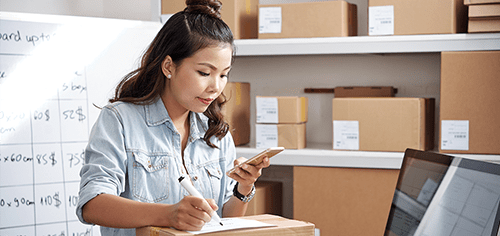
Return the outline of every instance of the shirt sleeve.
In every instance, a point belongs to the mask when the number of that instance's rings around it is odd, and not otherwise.
[[[124,191],[125,187],[125,182],[127,161],[127,157],[124,145],[123,128],[122,122],[118,113],[112,106],[103,108],[97,120],[92,129],[87,147],[85,151],[85,163],[80,172],[81,181],[80,184],[79,201],[76,209],[76,213],[80,221],[87,224],[84,220],[82,214],[82,208],[86,203],[98,195],[103,193],[117,195]]]

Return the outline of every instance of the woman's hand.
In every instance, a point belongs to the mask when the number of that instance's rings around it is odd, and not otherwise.
[[[263,158],[262,162],[257,165],[245,164],[237,168],[233,173],[228,175],[231,179],[232,178],[238,182],[239,182],[238,191],[242,194],[246,195],[250,193],[252,188],[254,184],[261,175],[263,168],[269,167],[270,161],[267,156]],[[248,159],[241,157],[234,161],[234,165],[236,166],[241,163]]]
[[[172,222],[171,226],[179,230],[199,231],[207,223],[211,221],[211,215],[216,214],[215,212],[218,208],[214,200],[212,199],[206,199],[206,203],[203,199],[197,197],[191,196],[185,196],[181,201],[176,204],[172,205],[169,212],[165,215],[169,218],[167,221]]]

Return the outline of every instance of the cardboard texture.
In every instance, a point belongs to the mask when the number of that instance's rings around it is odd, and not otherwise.
[[[441,152],[454,153],[500,154],[500,127],[499,123],[500,117],[500,51],[479,51],[475,52],[442,52],[441,57],[440,119],[440,125],[445,120],[469,120],[469,150],[441,150],[441,145],[438,146]],[[442,131],[440,128],[440,144],[442,140]]]
[[[265,33],[259,32],[258,39],[281,38],[298,38],[321,37],[336,37],[357,36],[357,6],[344,1],[324,1],[322,2],[313,2],[291,3],[263,5],[259,5],[259,8],[276,7],[281,7],[281,33]],[[263,23],[260,21],[259,26]]]
[[[335,98],[348,97],[394,97],[397,90],[391,86],[382,86],[384,87],[377,86],[373,86],[371,87],[368,86],[364,87],[336,87],[334,88],[334,92]]]
[[[268,98],[277,98],[278,102],[278,124],[294,124],[307,122],[308,118],[308,97],[284,96],[277,96],[279,97],[266,97]],[[258,97],[267,98],[264,96],[256,96]],[[261,108],[257,107],[255,108],[258,110]]]
[[[473,18],[469,19],[468,26],[468,32],[471,33],[479,33],[496,32],[500,32],[500,17],[493,17],[489,18]]]
[[[313,222],[322,235],[348,236],[371,235],[384,235],[385,228],[388,217],[394,191],[397,182],[399,170],[395,169],[337,168],[313,167],[306,167],[294,166],[293,171],[293,218],[299,220]]]
[[[467,32],[467,8],[464,4],[463,0],[403,0],[369,0],[368,3],[369,7],[376,6],[383,6],[394,5],[394,35],[407,35],[430,34],[442,34],[463,33]]]
[[[278,216],[265,214],[267,215],[245,216],[240,218],[255,220],[276,225],[275,227],[270,227],[250,229],[245,229],[226,231],[203,234],[207,236],[230,236],[234,235],[257,236],[267,235],[280,236],[314,236],[314,224],[306,222],[288,219]],[[193,234],[183,231],[176,230],[172,228],[148,227],[145,227],[136,229],[136,236],[189,236]]]
[[[233,33],[234,39],[256,39],[258,36],[258,8],[259,0],[219,0],[222,4],[221,15],[222,20],[229,26]],[[162,0],[162,14],[174,14],[183,10],[186,6],[184,0]]]
[[[393,151],[404,152],[407,148],[411,148],[421,150],[432,150],[434,147],[434,121],[435,99],[431,98],[403,98],[396,97],[392,98],[334,98],[332,102],[332,113],[333,120],[350,121],[359,121],[359,150],[364,151]]]
[[[500,0],[464,0],[464,4],[467,5],[481,4],[485,4],[500,3]]]
[[[250,134],[251,130],[250,121],[250,83],[232,82],[228,82],[223,92],[225,94],[227,101],[225,105],[223,106],[222,111],[226,121],[229,125],[229,129],[233,138],[234,142],[236,146],[246,144],[250,142]]]
[[[262,181],[260,180],[255,183],[255,187],[256,193],[253,199],[249,202],[245,216],[266,214],[278,215],[282,215],[282,182],[266,181]]]
[[[488,4],[486,5],[473,5],[469,6],[469,19],[477,17],[500,17],[500,4]]]
[[[283,147],[287,149],[302,149],[306,147],[306,126],[305,122],[300,124],[257,124],[260,125],[273,126],[277,126],[277,146]],[[256,138],[256,142],[260,142],[260,138],[257,134]]]

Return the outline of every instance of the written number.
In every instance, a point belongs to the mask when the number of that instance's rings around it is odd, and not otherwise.
[[[67,110],[63,112],[64,117],[65,121],[67,119],[78,119],[78,121],[82,121],[86,119],[86,117],[83,113],[82,107],[81,106],[76,110]]]

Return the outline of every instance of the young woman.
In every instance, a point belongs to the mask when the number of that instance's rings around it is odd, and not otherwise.
[[[85,223],[101,225],[101,235],[135,235],[135,228],[149,225],[156,226],[173,227],[182,230],[200,230],[216,211],[221,217],[241,216],[245,213],[248,201],[254,193],[254,183],[261,174],[261,169],[270,166],[268,157],[258,166],[244,165],[228,177],[225,172],[246,158],[236,158],[234,143],[221,113],[221,108],[225,101],[222,91],[226,85],[234,54],[233,36],[229,28],[220,18],[221,3],[216,0],[186,0],[187,8],[171,17],[157,35],[143,56],[140,68],[128,74],[117,87],[114,98],[103,109],[92,130],[86,152],[85,164],[81,171],[80,196],[77,211],[78,218]],[[188,176],[196,189],[203,195],[206,200],[190,196],[177,180],[181,176]]]

